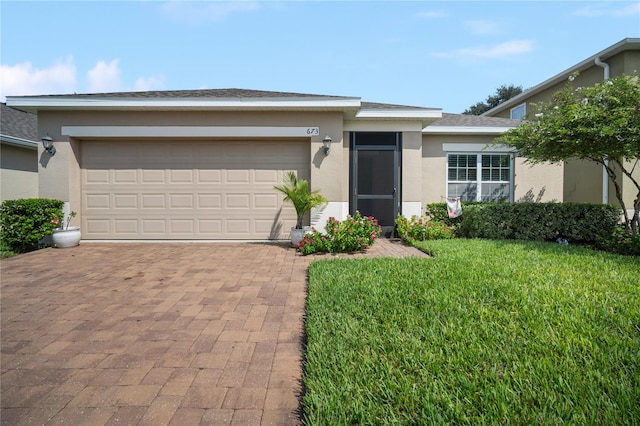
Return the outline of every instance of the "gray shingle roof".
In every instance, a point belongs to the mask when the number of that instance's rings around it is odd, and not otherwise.
[[[17,110],[8,106],[4,103],[0,103],[0,134],[22,139],[33,141],[38,141],[38,136],[37,115],[30,113]]]
[[[391,104],[370,102],[361,102],[361,108],[366,109],[384,109],[389,110],[387,109],[408,110],[440,110],[440,108],[433,108],[425,107],[411,106]]]
[[[515,127],[521,124],[521,121],[495,117],[490,117],[470,115],[443,113],[443,117],[429,126],[455,126],[490,127]]]
[[[180,90],[156,91],[124,92],[69,94],[25,96],[31,98],[56,99],[89,99],[94,98],[98,99],[111,98],[144,99],[180,99],[207,98],[230,99],[242,99],[269,98],[274,99],[283,98],[360,99],[355,97],[324,95],[288,92],[253,90],[234,88],[218,89]],[[423,110],[440,110],[437,108],[431,108],[371,102],[362,102],[361,107],[365,109]],[[17,99],[23,96],[16,96]]]
[[[298,98],[302,97],[325,98],[342,98],[351,99],[350,97],[323,95],[270,91],[240,89],[236,88],[227,88],[225,89],[209,89],[187,90],[150,91],[130,92],[89,93],[81,94],[44,95],[34,96],[25,96],[31,98],[55,98],[74,99],[97,98],[228,98]]]

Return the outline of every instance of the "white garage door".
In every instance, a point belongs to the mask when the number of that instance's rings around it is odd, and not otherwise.
[[[84,239],[266,239],[287,237],[289,228],[295,225],[295,212],[289,203],[283,205],[281,194],[272,189],[274,184],[280,184],[286,171],[293,170],[301,177],[309,179],[310,147],[308,141],[83,141],[81,145],[82,187],[82,230]]]

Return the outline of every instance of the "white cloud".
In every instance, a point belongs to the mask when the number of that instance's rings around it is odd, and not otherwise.
[[[0,65],[0,98],[4,102],[7,96],[37,95],[46,94],[61,94],[70,93],[75,90],[77,85],[76,76],[76,68],[73,62],[73,58],[69,56],[58,61],[50,67],[42,69],[34,68],[31,62],[25,62],[14,65]]]
[[[483,20],[471,20],[464,23],[465,27],[469,29],[472,33],[482,35],[495,34],[499,33],[497,24],[494,22]]]
[[[164,3],[161,7],[162,13],[168,17],[174,20],[185,22],[189,24],[201,24],[207,22],[218,22],[223,20],[228,16],[234,13],[250,12],[260,9],[260,4],[256,1],[246,1],[242,0],[230,1],[220,1],[204,2],[177,0],[172,0]]]
[[[89,92],[110,92],[122,90],[122,86],[120,78],[120,72],[118,64],[119,60],[115,59],[108,63],[103,61],[99,61],[94,68],[88,72],[89,88]]]
[[[430,11],[425,11],[417,13],[417,17],[419,18],[428,19],[435,19],[447,17],[448,15],[447,13],[441,10],[432,10]]]
[[[575,15],[589,17],[603,17],[601,16],[616,17],[640,16],[640,3],[635,2],[621,7],[617,3],[615,8],[614,6],[615,2],[611,3],[607,3],[591,4],[575,11],[574,12]]]
[[[493,46],[482,46],[470,48],[464,48],[458,49],[448,52],[437,52],[432,55],[439,57],[459,59],[466,61],[471,61],[495,59],[503,59],[528,53],[533,50],[534,44],[533,40],[512,40]]]
[[[36,69],[29,61],[14,65],[0,65],[0,101],[5,102],[7,96],[21,96],[59,94],[67,94],[77,92],[109,92],[127,90],[121,80],[121,72],[118,59],[114,59],[109,62],[99,60],[94,67],[87,72],[88,90],[80,89],[76,76],[77,70],[72,56],[67,56],[48,68]],[[136,79],[133,85],[133,90],[139,91],[160,90],[164,87],[164,78],[161,74],[143,76]],[[128,83],[126,86],[131,87]]]
[[[164,88],[164,76],[154,75],[149,77],[140,77],[136,80],[135,85],[135,91],[143,91],[158,90]]]

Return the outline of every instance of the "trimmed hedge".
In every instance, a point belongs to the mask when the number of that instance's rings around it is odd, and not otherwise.
[[[471,238],[502,239],[552,241],[562,238],[574,243],[586,243],[591,244],[610,235],[614,230],[619,221],[620,213],[619,209],[613,206],[598,204],[568,203],[486,203],[463,208],[463,219],[458,228],[458,232],[462,237]]]
[[[43,198],[7,200],[0,205],[0,243],[18,254],[38,249],[39,241],[44,237],[52,234],[53,225],[51,221],[55,219],[61,220],[63,216],[63,201]]]

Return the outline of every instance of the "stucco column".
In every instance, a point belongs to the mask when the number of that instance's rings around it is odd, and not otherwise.
[[[401,212],[405,217],[409,217],[422,214],[422,135],[421,131],[404,131],[402,138],[402,175],[401,179],[402,183],[402,199]]]

